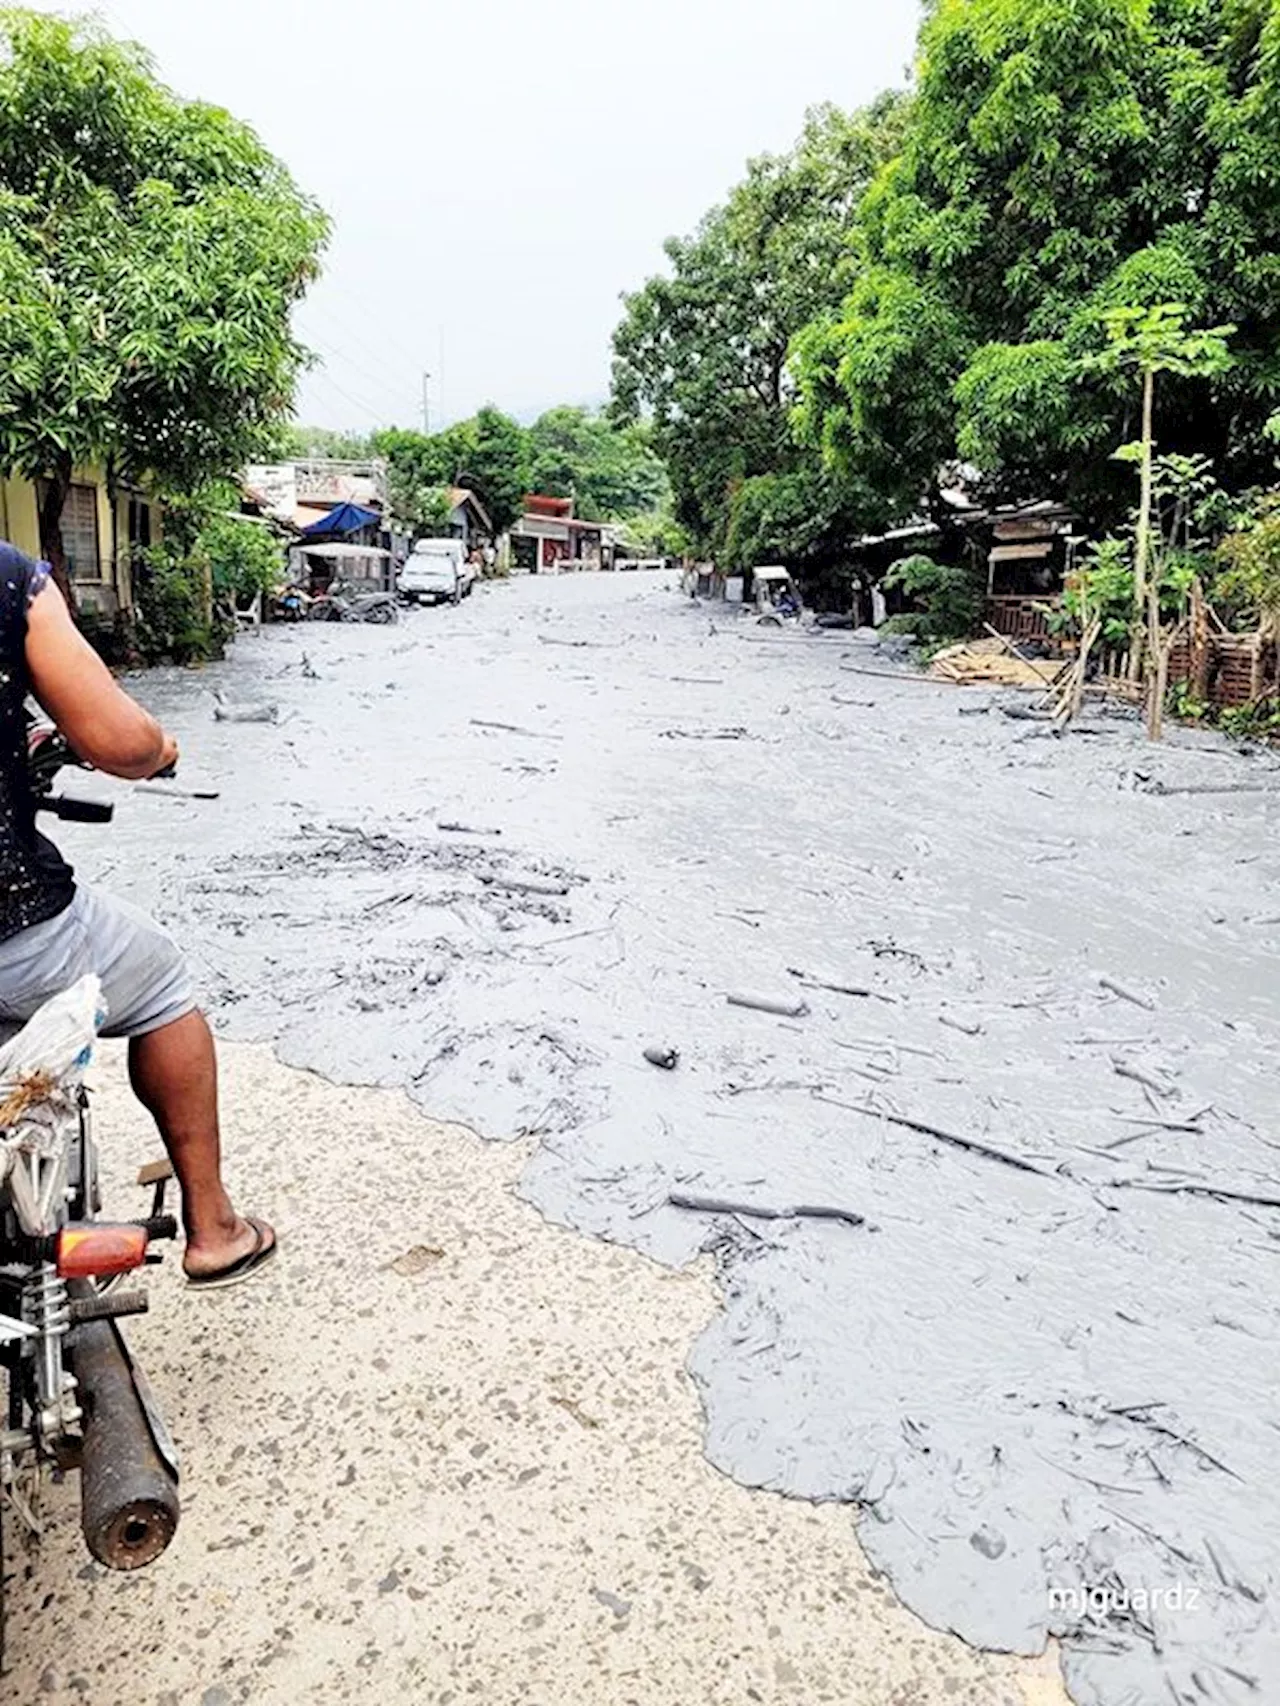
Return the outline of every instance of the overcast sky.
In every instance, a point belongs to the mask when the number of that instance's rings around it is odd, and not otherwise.
[[[523,417],[553,403],[603,401],[609,384],[609,340],[623,293],[661,267],[664,237],[687,231],[739,176],[749,155],[785,148],[799,132],[806,106],[826,100],[853,107],[901,80],[912,53],[917,0],[472,0],[465,7],[424,0],[107,0],[79,6],[36,0],[45,11],[96,10],[112,30],[148,45],[164,79],[182,94],[213,100],[252,124],[335,221],[324,276],[298,315],[299,329],[322,362],[303,382],[298,415],[319,425],[359,428],[421,421],[423,371],[429,369],[432,422],[464,417],[489,400]]]

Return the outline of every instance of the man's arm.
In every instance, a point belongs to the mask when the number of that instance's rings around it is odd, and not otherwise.
[[[74,625],[59,589],[50,582],[35,597],[29,606],[26,657],[35,696],[79,757],[99,770],[127,779],[145,779],[177,762],[177,746],[155,719],[122,690],[108,669]]]

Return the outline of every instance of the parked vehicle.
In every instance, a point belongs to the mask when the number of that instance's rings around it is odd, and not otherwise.
[[[340,581],[335,581],[327,591],[307,601],[306,616],[307,621],[372,623],[382,625],[394,623],[400,619],[395,597],[389,592],[353,589]]]
[[[0,1364],[7,1378],[7,1406],[0,1438],[0,1520],[8,1543],[40,1536],[42,1491],[51,1476],[79,1470],[83,1534],[91,1554],[107,1568],[129,1572],[153,1562],[172,1540],[179,1518],[177,1453],[143,1376],[131,1357],[116,1320],[147,1311],[147,1297],[139,1289],[113,1289],[114,1281],[157,1259],[150,1246],[177,1237],[177,1221],[163,1209],[169,1163],[145,1170],[141,1179],[155,1188],[149,1217],[122,1223],[102,1222],[98,1160],[82,1078],[100,1022],[101,985],[90,975],[46,1004],[18,1035],[0,1047]],[[109,822],[113,808],[90,801],[54,798],[52,788],[58,770],[74,761],[61,735],[39,730],[31,745],[33,787],[41,809],[75,821]],[[0,1661],[3,1647],[3,1572],[0,1568]]]
[[[399,576],[398,589],[401,598],[408,603],[457,603],[470,594],[476,578],[474,566],[467,561],[467,554],[462,540],[451,539],[425,539],[418,541]]]
[[[799,619],[803,612],[803,604],[799,592],[788,570],[784,566],[770,565],[754,569],[753,574],[757,615],[761,625],[780,626],[786,621]]]

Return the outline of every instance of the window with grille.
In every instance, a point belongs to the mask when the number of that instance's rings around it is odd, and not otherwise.
[[[63,543],[71,579],[78,582],[100,582],[103,578],[99,544],[97,491],[93,486],[72,484],[69,488],[62,516]]]

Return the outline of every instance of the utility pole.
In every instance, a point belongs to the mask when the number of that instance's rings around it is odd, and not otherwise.
[[[424,371],[422,380],[423,386],[422,400],[423,414],[423,427],[424,435],[430,436],[430,429],[429,372]]]

